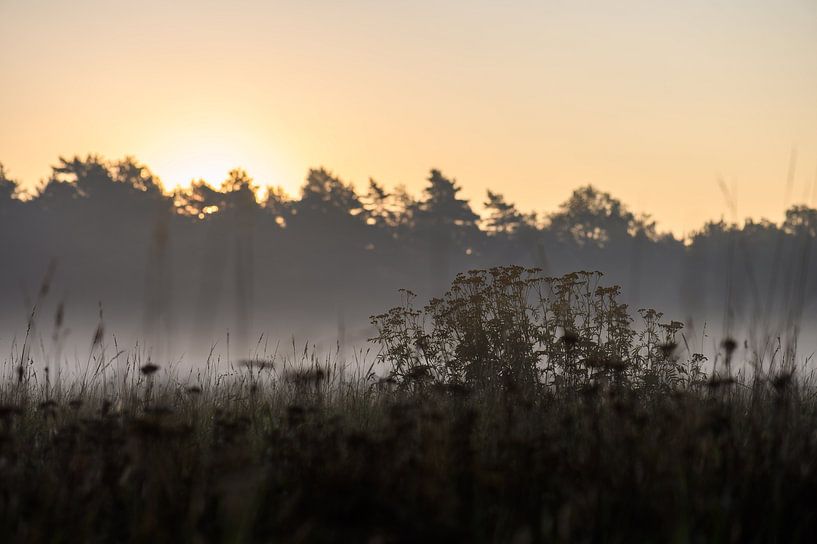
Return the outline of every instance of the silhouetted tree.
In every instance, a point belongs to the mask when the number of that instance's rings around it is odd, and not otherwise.
[[[237,212],[243,214],[253,213],[261,209],[256,199],[258,188],[251,177],[243,169],[233,169],[229,173],[227,178],[218,189],[212,186],[204,180],[194,180],[188,188],[177,189],[174,194],[175,204],[180,213],[201,219],[213,219],[221,216],[225,213]]]
[[[140,163],[134,157],[128,156],[123,159],[112,164],[112,179],[117,182],[154,196],[161,196],[163,192],[163,188],[160,180],[150,171],[148,167]]]
[[[782,227],[785,232],[796,235],[805,235],[813,237],[817,236],[817,210],[804,205],[796,205],[791,207],[786,211],[785,220]]]
[[[608,193],[602,192],[589,185],[575,190],[567,201],[561,205],[559,211],[551,215],[549,228],[561,241],[571,241],[580,246],[603,246],[613,241],[624,239],[630,234],[644,228],[619,200],[615,199]]]
[[[453,226],[465,229],[475,228],[479,217],[472,210],[467,200],[458,198],[458,194],[461,190],[455,181],[447,178],[437,169],[432,169],[427,179],[428,183],[423,193],[425,198],[416,204],[415,220],[419,223],[424,223],[435,228],[449,228]]]
[[[153,219],[152,215],[157,205],[166,208],[171,202],[163,193],[160,181],[143,165],[128,157],[120,161],[109,164],[97,155],[89,155],[84,159],[75,156],[71,160],[60,156],[58,165],[52,167],[52,174],[35,199],[43,208],[54,209],[59,207],[65,212],[86,214],[100,221],[110,221],[114,223],[148,221]]]
[[[464,267],[460,263],[464,255],[474,255],[474,248],[481,233],[477,227],[478,216],[472,210],[467,200],[459,198],[458,194],[461,190],[454,180],[447,178],[437,169],[432,169],[427,179],[428,183],[423,193],[423,198],[412,207],[412,225],[413,235],[419,238],[427,251],[432,292],[440,292],[450,281],[453,269]]]
[[[34,202],[41,210],[58,209],[63,209],[68,206],[71,201],[80,198],[80,194],[75,183],[61,180],[52,174],[50,178],[39,188],[34,200]]]
[[[209,216],[220,210],[219,205],[223,203],[223,194],[202,179],[191,181],[189,187],[180,188],[175,191],[173,196],[176,208],[181,214],[201,219],[205,219]]]
[[[76,156],[69,160],[59,156],[59,164],[52,167],[53,178],[62,182],[72,183],[81,197],[87,198],[103,194],[111,189],[113,179],[110,171],[104,161],[98,155],[88,155],[84,160]]]
[[[0,162],[0,212],[10,209],[17,191],[17,182],[10,178],[3,164]]]
[[[506,201],[503,195],[487,190],[487,199],[484,204],[488,215],[485,221],[485,225],[490,234],[510,234],[515,232],[525,223],[525,217],[517,209],[515,205]]]
[[[768,242],[773,240],[773,236],[779,232],[779,226],[773,222],[764,218],[757,220],[747,219],[742,228],[743,233],[753,240],[758,241]],[[729,229],[729,225],[722,221],[718,223],[709,223],[708,228],[704,231],[705,235],[710,235],[715,236],[715,233],[721,234]],[[732,227],[737,229],[737,226]]]
[[[365,210],[367,224],[380,228],[387,228],[396,226],[398,213],[394,208],[393,199],[393,195],[387,192],[384,187],[373,179],[370,179],[367,191],[362,200]]]
[[[282,187],[269,187],[263,206],[272,219],[275,225],[281,228],[286,228],[288,222],[292,213],[293,203]]]
[[[316,215],[328,217],[349,216],[356,216],[363,211],[363,206],[354,189],[350,184],[346,184],[325,169],[321,168],[309,170],[306,182],[302,188],[302,197],[295,207],[296,213],[312,216]]]
[[[418,208],[418,202],[416,198],[409,193],[405,185],[398,185],[394,190],[392,197],[394,202],[396,215],[395,215],[397,235],[402,236],[408,230],[414,227],[415,212]]]
[[[233,169],[228,174],[228,178],[221,184],[221,193],[223,194],[222,205],[225,210],[234,210],[242,214],[247,214],[255,212],[259,208],[257,198],[258,187],[245,170],[241,169]]]

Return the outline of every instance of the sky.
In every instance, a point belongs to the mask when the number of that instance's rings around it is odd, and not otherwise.
[[[324,166],[361,189],[371,176],[391,188],[401,183],[418,194],[432,166],[455,178],[477,208],[491,187],[525,210],[553,211],[577,186],[590,183],[622,199],[633,211],[651,213],[661,229],[682,235],[710,220],[733,217],[719,188],[721,182],[736,194],[737,216],[781,220],[786,205],[809,201],[817,178],[817,0],[596,1],[564,0],[260,1],[0,0],[0,163],[28,189],[34,189],[61,155],[97,153],[114,160],[131,154],[151,168],[169,188],[201,177],[218,184],[232,167],[244,167],[261,185],[278,185],[296,195],[309,167]]]

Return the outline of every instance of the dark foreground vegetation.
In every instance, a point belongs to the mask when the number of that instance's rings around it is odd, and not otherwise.
[[[124,541],[409,542],[432,541],[491,542],[808,542],[817,530],[817,406],[809,377],[795,368],[799,355],[787,345],[756,352],[749,361],[734,361],[736,342],[728,337],[713,361],[693,351],[678,324],[651,310],[640,310],[637,322],[618,300],[618,288],[601,286],[599,274],[581,273],[546,279],[538,271],[511,267],[461,274],[444,297],[416,310],[407,291],[405,304],[373,319],[379,355],[368,365],[347,366],[303,354],[284,359],[277,354],[220,367],[211,361],[187,375],[122,352],[107,355],[95,336],[86,369],[70,381],[27,353],[7,363],[0,393],[0,538],[3,542]]]

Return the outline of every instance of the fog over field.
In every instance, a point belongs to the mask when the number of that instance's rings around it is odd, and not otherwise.
[[[92,156],[60,159],[47,183],[32,195],[22,195],[9,174],[3,173],[0,205],[1,253],[8,256],[0,270],[2,345],[7,354],[22,339],[36,303],[35,336],[46,344],[52,342],[55,314],[61,307],[66,330],[61,333],[62,352],[83,361],[98,324],[104,324],[105,340],[130,350],[137,342],[157,359],[180,360],[194,366],[213,353],[236,360],[306,344],[324,353],[340,349],[346,356],[367,346],[373,331],[368,318],[400,303],[400,287],[416,292],[419,304],[443,293],[458,272],[509,264],[536,267],[553,277],[577,270],[603,271],[605,285],[619,285],[634,317],[639,308],[650,307],[686,324],[685,335],[696,350],[710,351],[727,333],[741,341],[760,334],[785,341],[795,328],[812,331],[817,315],[814,244],[817,210],[804,205],[791,205],[782,224],[759,220],[709,222],[683,240],[659,230],[651,217],[635,215],[614,196],[585,185],[564,196],[559,208],[526,215],[500,194],[489,190],[483,202],[469,202],[460,195],[463,182],[431,169],[422,192],[414,194],[375,182],[357,189],[326,169],[310,170],[297,197],[273,190],[262,192],[246,172],[234,169],[220,185],[201,182],[168,194],[147,167],[132,159],[112,161]],[[806,357],[814,347],[810,336],[801,340],[800,353]]]

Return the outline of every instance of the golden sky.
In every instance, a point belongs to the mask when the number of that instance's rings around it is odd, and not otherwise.
[[[492,1],[468,0],[227,1],[0,0],[0,161],[29,188],[46,176],[59,155],[98,153],[112,159],[134,154],[171,186],[200,177],[219,183],[231,167],[242,166],[262,184],[281,185],[294,194],[309,167],[323,165],[361,188],[370,176],[389,186],[404,184],[418,193],[431,166],[455,177],[475,204],[482,202],[486,187],[503,193],[525,210],[553,210],[577,185],[591,183],[616,195],[636,211],[653,213],[661,228],[681,234],[728,213],[716,180],[737,188],[738,215],[780,220],[785,204],[804,200],[817,176],[817,2],[813,0]],[[793,148],[797,157],[792,191],[785,188]]]

